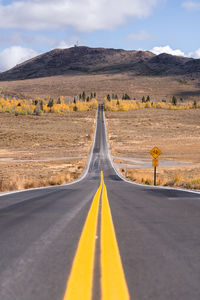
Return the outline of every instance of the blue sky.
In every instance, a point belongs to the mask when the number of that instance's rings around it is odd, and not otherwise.
[[[183,55],[196,58],[200,58],[200,37],[199,33],[200,23],[200,0],[123,0],[29,0],[0,0],[0,71],[6,70],[27,59],[39,54],[55,48],[65,48],[73,46],[78,41],[78,45],[84,45],[94,47],[100,47],[150,50],[157,54],[164,52],[170,53],[176,55]]]

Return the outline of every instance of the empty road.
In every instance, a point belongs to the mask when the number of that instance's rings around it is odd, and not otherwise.
[[[117,175],[113,167],[109,156],[104,119],[103,106],[99,106],[97,121],[96,137],[87,173],[82,180],[76,183],[62,186],[32,190],[4,195],[0,196],[0,300],[85,300],[90,299],[121,300],[125,299],[144,300],[200,300],[200,194],[175,190],[142,186],[126,182]]]

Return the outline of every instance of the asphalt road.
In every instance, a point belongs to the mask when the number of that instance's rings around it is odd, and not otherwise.
[[[66,287],[74,260],[77,247],[90,207],[100,183],[102,170],[112,217],[122,265],[130,299],[139,300],[200,300],[200,194],[175,190],[141,186],[125,182],[117,175],[110,161],[104,123],[103,106],[98,110],[96,138],[87,174],[82,180],[76,183],[64,186],[40,189],[0,196],[0,300],[63,300],[66,293]],[[96,244],[93,288],[93,299],[101,299],[101,290],[101,231],[102,221],[100,217],[104,212],[99,210],[96,237]],[[103,299],[118,300],[115,296]],[[117,274],[119,269],[114,267],[112,271]],[[84,251],[86,253],[91,245],[87,245]],[[122,300],[127,298],[118,296]],[[83,295],[82,300],[87,300]],[[69,297],[64,299],[76,299]],[[100,208],[102,203],[100,198]],[[115,275],[113,279],[115,284]],[[111,281],[108,285],[112,285]]]

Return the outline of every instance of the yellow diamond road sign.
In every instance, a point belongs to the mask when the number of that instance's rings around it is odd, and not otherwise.
[[[159,155],[163,154],[162,153],[161,151],[158,147],[154,147],[150,152],[150,154],[154,157],[152,158],[156,158],[155,159],[159,157]]]

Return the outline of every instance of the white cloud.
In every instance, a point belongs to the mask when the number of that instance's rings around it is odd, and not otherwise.
[[[145,30],[141,30],[141,31],[137,33],[133,33],[129,34],[128,38],[132,41],[141,41],[148,40],[152,38],[152,35],[151,35],[147,32]]]
[[[5,71],[13,67],[18,64],[23,62],[37,55],[37,52],[31,49],[25,48],[18,46],[12,46],[14,47],[7,48],[1,51],[0,54],[0,71]]]
[[[68,41],[63,40],[61,41],[60,42],[57,48],[62,49],[64,49],[69,48],[74,46],[75,45],[67,42]]]
[[[57,47],[58,48],[63,49],[73,47],[76,45],[78,46],[81,43],[79,42],[80,40],[79,38],[74,36],[64,40],[61,40]]]
[[[200,48],[196,50],[197,51],[191,52],[187,55],[190,57],[196,58],[194,59],[200,59]]]
[[[157,55],[163,53],[165,53],[178,56],[185,56],[184,52],[182,52],[182,51],[178,49],[174,50],[169,46],[168,45],[166,46],[154,47],[154,48],[150,50],[153,53]]]
[[[185,9],[189,11],[193,11],[200,10],[200,4],[199,2],[191,1],[186,1],[182,3],[182,5]]]
[[[0,28],[11,28],[24,29],[24,28],[33,30],[65,28],[67,26],[71,26],[81,31],[91,31],[103,29],[112,29],[124,23],[128,17],[142,18],[150,15],[154,7],[165,0],[125,0],[121,1],[111,0],[52,0],[42,0],[44,1],[36,0],[16,0],[7,5],[0,4]]]
[[[155,54],[158,55],[162,53],[165,53],[178,56],[182,56],[198,59],[200,59],[200,48],[192,52],[186,54],[182,51],[178,49],[174,50],[169,46],[168,45],[166,46],[155,47],[150,50],[150,51]]]

